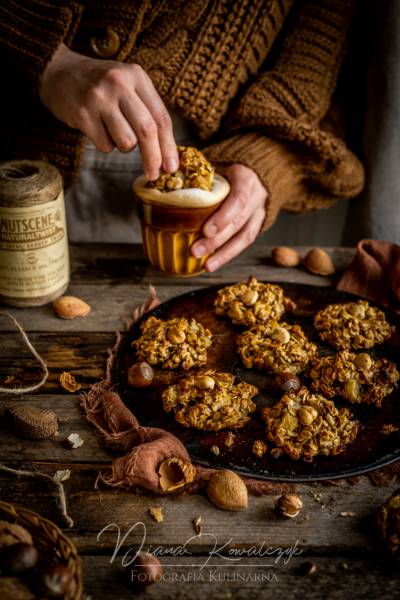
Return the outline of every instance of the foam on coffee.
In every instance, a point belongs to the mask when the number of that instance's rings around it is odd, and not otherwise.
[[[139,177],[134,181],[133,186],[134,193],[145,202],[160,204],[167,206],[178,206],[184,208],[205,208],[217,204],[226,198],[230,190],[229,182],[221,175],[215,174],[211,191],[195,188],[187,188],[165,192],[162,192],[155,188],[147,187],[147,180],[144,175]]]

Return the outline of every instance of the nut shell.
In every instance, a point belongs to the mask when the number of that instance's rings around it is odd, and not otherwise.
[[[289,247],[277,247],[271,250],[271,256],[273,261],[276,266],[285,267],[294,267],[299,265],[301,261],[301,257],[299,253],[295,250]]]
[[[275,504],[275,509],[278,514],[284,517],[289,518],[295,518],[299,514],[303,507],[303,503],[301,499],[298,495],[294,494],[282,494],[277,500]]]
[[[10,407],[8,413],[15,432],[29,439],[45,439],[53,437],[58,431],[57,415],[51,411],[34,407],[29,405],[22,405]]]
[[[53,302],[53,308],[57,316],[61,318],[68,319],[73,319],[79,317],[84,317],[88,315],[91,310],[91,306],[81,299],[77,297],[71,296],[62,296]]]
[[[32,535],[24,528],[16,523],[11,523],[7,521],[1,520],[0,523],[0,550],[8,546],[18,543],[22,543],[33,544]]]
[[[217,506],[225,510],[238,510],[247,509],[248,503],[248,496],[247,489],[243,481],[235,472],[228,470],[222,470],[216,472],[210,477],[207,488],[207,493],[210,500]]]
[[[304,266],[312,273],[317,275],[326,276],[331,275],[335,272],[335,268],[332,260],[330,256],[323,250],[319,248],[312,248],[306,255],[303,261]]]
[[[185,485],[190,483],[194,480],[196,473],[196,469],[193,464],[178,457],[172,457],[162,462],[159,467],[158,472],[161,480],[159,481],[161,489],[165,492],[171,492]]]

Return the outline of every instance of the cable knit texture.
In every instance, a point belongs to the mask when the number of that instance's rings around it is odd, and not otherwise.
[[[49,3],[37,0],[26,0],[22,5],[12,0],[0,6],[0,34],[1,64],[8,80],[6,99],[11,109],[22,102],[15,96],[21,88],[32,92],[21,119],[3,117],[5,131],[2,158],[26,157],[47,159],[58,167],[64,175],[66,187],[70,186],[78,172],[82,154],[82,135],[54,118],[41,104],[35,92],[40,76],[58,45],[63,42],[76,51],[94,57],[90,42],[93,36],[105,36],[109,27],[119,34],[120,45],[112,59],[140,64],[150,76],[163,99],[192,122],[206,145],[205,153],[213,162],[226,164],[239,161],[255,171],[268,191],[264,229],[272,224],[281,208],[297,212],[328,206],[337,198],[354,196],[361,191],[363,184],[363,166],[329,125],[329,113],[354,9],[352,0],[185,0],[123,0]]]

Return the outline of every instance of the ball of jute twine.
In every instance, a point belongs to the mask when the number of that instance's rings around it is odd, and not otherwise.
[[[62,187],[62,178],[60,173],[55,167],[44,161],[22,160],[14,160],[0,163],[0,206],[9,207],[28,206],[32,206],[52,201],[58,196]]]

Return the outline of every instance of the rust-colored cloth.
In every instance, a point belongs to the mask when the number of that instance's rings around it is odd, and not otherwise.
[[[268,192],[264,230],[271,225],[282,208],[296,213],[330,206],[335,199],[353,197],[361,191],[364,177],[362,165],[337,134],[331,103],[354,12],[355,0],[190,0],[112,0],[65,1],[52,4],[44,0],[8,1],[0,4],[0,61],[4,91],[1,122],[2,138],[0,158],[41,158],[53,163],[61,170],[68,189],[79,171],[83,151],[82,134],[54,118],[40,102],[36,92],[40,77],[59,44],[64,43],[77,52],[99,59],[98,48],[108,50],[114,43],[116,52],[109,59],[140,64],[148,74],[165,102],[189,120],[207,145],[206,154],[215,163],[242,163],[256,172]]]
[[[365,239],[358,243],[355,257],[342,276],[337,285],[337,289],[355,294],[371,300],[400,312],[400,246],[389,241],[373,240]]]

